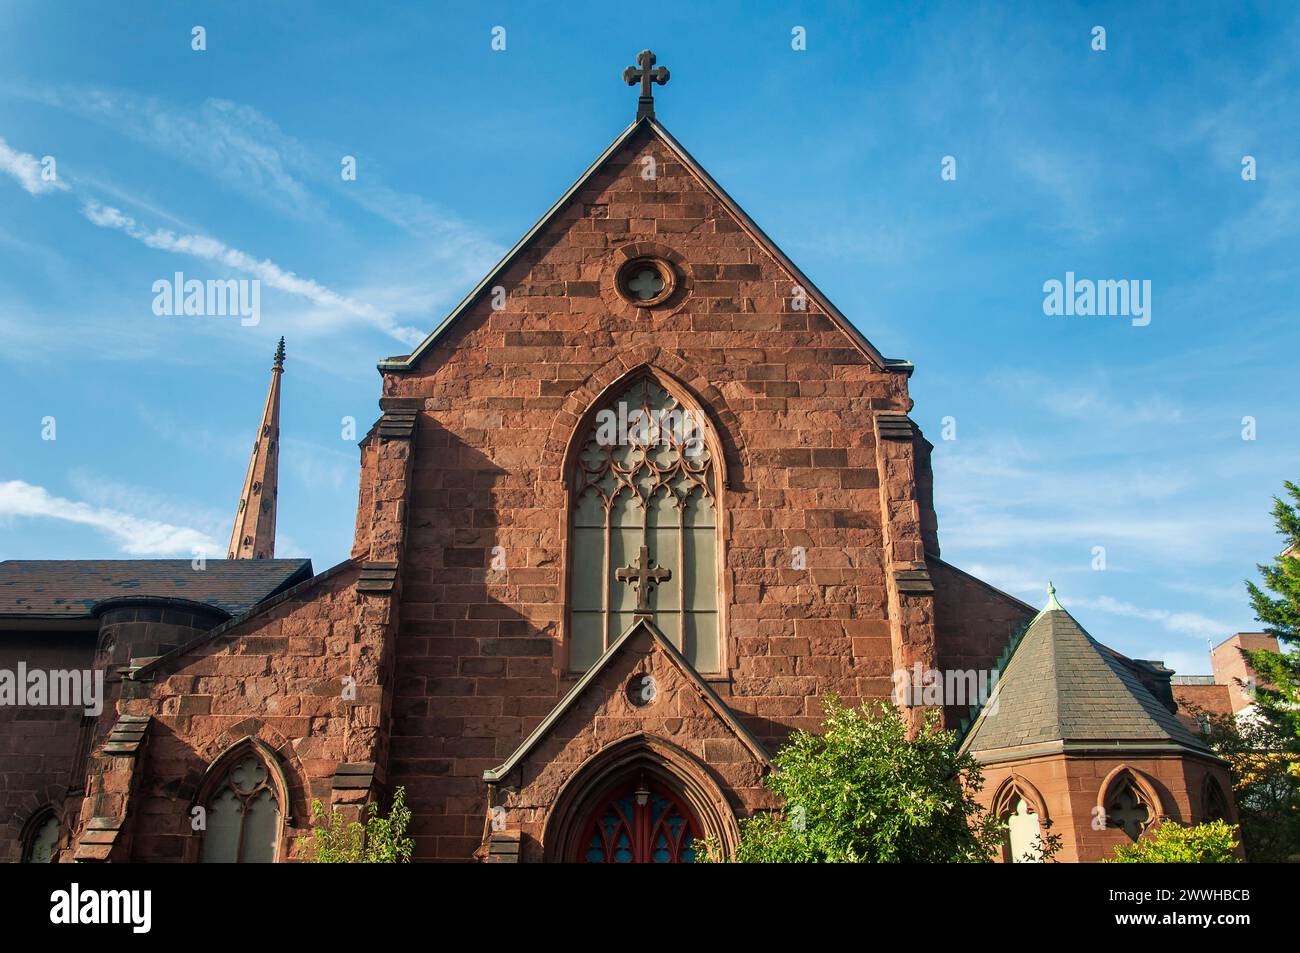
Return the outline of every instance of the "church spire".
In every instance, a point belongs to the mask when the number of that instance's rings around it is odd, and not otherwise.
[[[274,557],[278,471],[279,427],[281,379],[285,357],[285,342],[282,336],[276,349],[270,385],[260,426],[254,445],[235,519],[228,554],[229,559],[257,559]]]

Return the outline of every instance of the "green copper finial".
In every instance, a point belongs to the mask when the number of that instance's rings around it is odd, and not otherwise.
[[[278,343],[275,354],[274,365],[274,369],[283,369],[285,358],[285,338],[281,336]]]
[[[1063,608],[1056,598],[1056,590],[1053,584],[1049,581],[1047,590],[1049,598],[1048,602],[1043,611],[1062,610]]]

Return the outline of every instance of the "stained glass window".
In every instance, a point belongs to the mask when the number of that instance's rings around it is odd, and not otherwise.
[[[34,823],[29,832],[23,850],[23,863],[46,863],[50,862],[58,840],[60,830],[58,818],[53,812],[46,809],[45,814]]]
[[[698,827],[688,809],[676,797],[656,783],[643,780],[632,786],[626,786],[602,802],[589,821],[583,840],[582,860],[591,863],[693,863],[696,858],[693,842],[699,835]]]
[[[205,808],[206,823],[200,860],[205,863],[271,863],[276,859],[281,814],[278,800],[271,785],[267,767],[258,755],[250,753],[234,760],[232,767],[208,799]]]
[[[656,587],[649,596],[655,623],[700,672],[717,672],[719,667],[716,467],[704,437],[706,423],[647,376],[628,387],[612,404],[598,413],[580,452],[571,483],[572,519],[570,630],[570,667],[585,671],[632,622],[638,599],[634,587],[616,578],[617,569],[635,565],[641,545],[647,546],[653,565],[671,570],[671,580]]]

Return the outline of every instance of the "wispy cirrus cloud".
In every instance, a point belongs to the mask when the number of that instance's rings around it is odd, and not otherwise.
[[[1078,608],[1155,623],[1170,632],[1191,637],[1216,639],[1225,638],[1235,630],[1231,624],[1205,616],[1200,613],[1147,608],[1142,607],[1107,596],[1095,597],[1063,598],[1061,602],[1068,610]]]
[[[208,99],[194,109],[174,109],[157,97],[93,86],[32,86],[13,84],[6,90],[12,97],[38,102],[111,127],[119,134],[199,168],[235,190],[301,216],[318,217],[324,209],[302,180],[287,167],[292,163],[300,164],[305,157],[301,154],[286,155],[286,148],[290,143],[277,126],[252,108],[220,99]]]
[[[212,262],[259,279],[268,287],[305,300],[321,309],[324,325],[338,324],[341,320],[359,320],[409,346],[419,344],[426,335],[418,329],[401,323],[393,310],[377,307],[336,291],[312,279],[302,277],[266,258],[259,258],[209,236],[180,233],[168,229],[147,227],[115,207],[103,204],[94,198],[83,198],[82,214],[91,224],[120,231],[148,247]],[[0,170],[10,175],[31,195],[40,195],[51,192],[74,192],[67,182],[43,178],[41,164],[33,155],[14,150],[0,136]]]
[[[26,518],[55,520],[92,527],[110,537],[124,554],[137,557],[191,555],[195,552],[213,554],[220,552],[218,544],[210,535],[202,531],[79,501],[71,500],[51,494],[43,487],[16,480],[0,483],[0,518]]]
[[[254,276],[272,288],[309,301],[329,311],[341,312],[358,318],[404,343],[413,346],[423,340],[424,334],[417,329],[400,324],[391,313],[340,294],[311,279],[303,278],[267,259],[260,259],[207,236],[176,233],[170,230],[148,228],[114,207],[101,205],[93,200],[85,203],[82,210],[87,220],[100,227],[115,229],[151,248],[186,255],[220,264],[225,267]]]
[[[194,106],[176,106],[152,96],[89,86],[36,87],[10,83],[5,90],[9,96],[46,105],[113,128],[114,132],[199,171],[257,205],[268,207],[279,215],[313,223],[331,222],[340,202],[348,203],[401,232],[403,245],[362,260],[367,301],[330,288],[202,234],[175,215],[116,186],[85,173],[72,190],[83,197],[83,214],[97,225],[116,228],[156,249],[194,255],[261,278],[267,285],[310,302],[318,311],[303,330],[338,330],[359,320],[410,347],[426,336],[412,324],[426,328],[500,257],[503,248],[476,228],[424,198],[387,187],[370,165],[357,180],[342,183],[337,158],[347,151],[328,144],[307,144],[284,132],[277,123],[252,106],[213,98]],[[153,228],[135,222],[116,206],[128,206],[168,220],[170,228]],[[25,183],[41,183],[31,175],[35,160],[27,155],[20,168]],[[114,207],[100,199],[106,193],[113,195]]]
[[[7,144],[4,138],[0,136],[0,171],[14,178],[22,188],[30,194],[37,195],[48,192],[67,191],[69,185],[56,178],[46,178],[43,174],[43,167],[41,161],[31,154],[15,150]]]
[[[417,239],[427,242],[437,257],[462,262],[471,272],[482,273],[504,250],[464,220],[420,196],[390,188],[369,165],[356,180],[342,183],[338,161],[347,150],[328,144],[308,144],[285,132],[278,123],[252,106],[214,97],[192,106],[173,106],[155,97],[94,86],[29,87],[10,86],[9,94],[48,105],[111,127],[114,131],[199,171],[257,203],[266,204],[299,218],[322,219],[328,215],[328,198],[342,198]]]

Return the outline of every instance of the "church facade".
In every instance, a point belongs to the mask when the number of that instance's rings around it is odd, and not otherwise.
[[[928,443],[909,414],[911,363],[884,357],[763,232],[656,119],[651,91],[668,76],[646,53],[626,78],[642,86],[637,117],[504,259],[413,352],[381,361],[381,415],[363,441],[355,542],[349,560],[316,575],[300,561],[272,559],[281,350],[232,538],[230,558],[196,570],[186,560],[117,596],[81,595],[75,575],[46,584],[41,564],[0,564],[0,665],[44,642],[107,673],[109,699],[101,715],[44,722],[47,755],[10,792],[0,852],[17,860],[41,837],[43,855],[66,861],[294,860],[315,800],[352,814],[404,787],[419,861],[692,861],[694,837],[735,844],[738,819],[777,806],[762,781],[790,731],[817,728],[827,693],[849,704],[898,698],[899,673],[1002,673],[993,697],[903,700],[913,721],[934,706],[988,769],[983,800],[1009,822],[1008,859],[1023,859],[1037,831],[1061,835],[1060,860],[1095,860],[1165,816],[1187,823],[1233,814],[1225,766],[1174,717],[1168,670],[1100,647],[1055,601],[1041,612],[941,559]],[[61,585],[85,611],[56,644],[51,612],[34,613],[30,589]],[[30,737],[4,716],[5,736]]]

